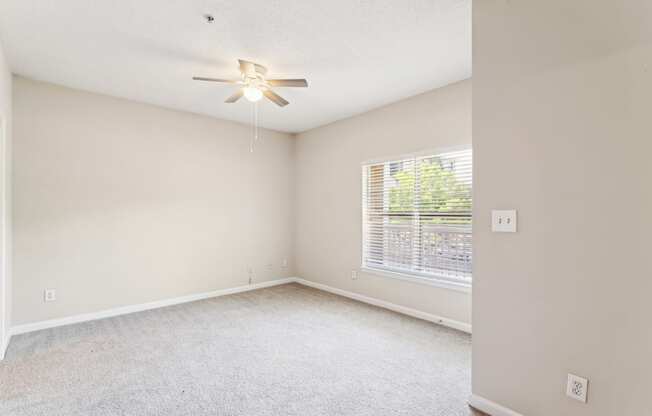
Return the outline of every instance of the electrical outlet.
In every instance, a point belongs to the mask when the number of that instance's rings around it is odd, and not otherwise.
[[[44,292],[44,302],[51,302],[56,301],[56,290],[54,289],[45,289]]]
[[[492,232],[517,232],[517,215],[516,210],[492,210]]]
[[[588,380],[573,374],[568,374],[567,388],[566,392],[567,396],[586,404],[587,400]]]
[[[358,274],[357,270],[352,270],[351,273],[351,279],[353,280],[357,280],[358,276]]]
[[[284,258],[282,261],[282,268],[287,268],[288,266],[288,262],[287,258]]]
[[[248,284],[252,284],[254,276],[254,272],[252,267],[248,267],[247,269],[248,275]]]

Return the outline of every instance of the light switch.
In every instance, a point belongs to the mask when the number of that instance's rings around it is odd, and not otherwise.
[[[44,301],[47,302],[51,302],[56,301],[56,290],[54,289],[45,289],[44,292]]]
[[[492,232],[517,232],[517,214],[516,210],[492,210]]]

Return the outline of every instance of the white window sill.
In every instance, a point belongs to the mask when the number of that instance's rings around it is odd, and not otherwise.
[[[371,274],[377,276],[402,280],[414,283],[437,287],[462,292],[471,294],[472,288],[471,284],[453,282],[448,280],[433,278],[427,278],[421,276],[372,268],[364,266],[360,268],[361,272]]]

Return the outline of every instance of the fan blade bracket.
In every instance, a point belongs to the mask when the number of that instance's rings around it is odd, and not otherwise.
[[[263,76],[266,75],[267,71],[267,68],[261,65],[257,64],[254,63],[254,67],[256,72],[261,75]]]
[[[256,71],[255,64],[251,62],[238,59],[240,70],[246,77],[255,77],[256,75]]]

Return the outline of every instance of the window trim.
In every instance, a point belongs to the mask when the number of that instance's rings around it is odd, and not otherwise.
[[[468,150],[472,150],[472,146],[469,144],[465,144],[466,145],[449,146],[431,149],[428,149],[412,152],[397,155],[393,155],[368,159],[361,162],[360,165],[362,167],[366,165],[384,163],[405,159],[426,157],[444,153],[458,152]]]
[[[472,283],[466,283],[459,281],[453,281],[443,276],[433,275],[423,276],[416,273],[410,273],[394,271],[366,266],[363,263],[360,268],[361,272],[381,277],[406,281],[414,283],[437,287],[467,293],[471,293],[472,289]]]
[[[361,206],[360,249],[360,271],[369,274],[376,276],[395,279],[468,293],[472,292],[473,280],[473,272],[471,275],[471,282],[466,282],[450,278],[443,275],[411,273],[403,270],[399,271],[395,271],[388,268],[375,268],[364,264],[364,252],[365,248],[364,233],[365,222],[364,219],[364,212],[365,208],[361,199]],[[386,163],[404,159],[434,156],[444,153],[456,152],[468,150],[473,150],[470,144],[461,145],[422,150],[421,151],[379,158],[368,159],[360,163],[361,171],[361,182],[360,195],[363,194],[365,184],[363,170],[366,165]]]

